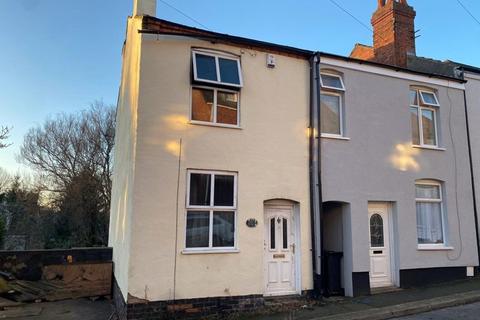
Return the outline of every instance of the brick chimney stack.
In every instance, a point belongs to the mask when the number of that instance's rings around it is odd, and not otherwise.
[[[408,5],[407,0],[378,0],[378,7],[371,20],[374,32],[373,39],[375,61],[382,63],[404,67],[407,67],[407,55],[411,54],[415,55],[415,36],[414,21],[416,13],[412,7]]]
[[[371,22],[374,30],[373,39],[373,48],[368,46],[357,44],[353,50],[350,56],[354,58],[379,62],[380,63],[405,67],[407,66],[407,58],[408,54],[415,55],[415,34],[414,21],[416,13],[413,7],[409,6],[406,0],[378,0],[378,6],[372,17]]]

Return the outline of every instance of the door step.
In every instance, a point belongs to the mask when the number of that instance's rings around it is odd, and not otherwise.
[[[402,291],[403,289],[398,287],[390,286],[389,287],[385,287],[371,288],[371,295],[381,294]]]

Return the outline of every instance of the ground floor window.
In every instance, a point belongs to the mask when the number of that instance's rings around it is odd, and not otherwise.
[[[231,249],[236,247],[236,204],[237,174],[229,172],[189,170],[188,175],[187,203],[186,220],[186,242],[185,247],[188,249]]]
[[[417,227],[417,236],[419,245],[433,245],[431,244],[442,245],[445,243],[445,221],[443,212],[442,193],[441,184],[434,181],[416,181],[416,205]]]

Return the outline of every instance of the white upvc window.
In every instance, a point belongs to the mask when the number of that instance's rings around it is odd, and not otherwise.
[[[437,98],[435,93],[433,92],[426,91],[422,90],[418,90],[423,104],[426,105],[439,107],[440,105]]]
[[[412,130],[412,143],[414,146],[427,147],[439,147],[438,138],[438,108],[440,105],[435,92],[418,89],[410,89],[410,111]]]
[[[186,220],[185,247],[185,252],[203,252],[234,251],[236,248],[236,243],[237,177],[237,173],[220,171],[188,170],[187,175]]]
[[[322,91],[320,99],[321,101],[321,130],[322,136],[343,137],[343,122],[342,99],[342,95],[336,92]]]
[[[446,247],[446,219],[444,214],[442,190],[442,186],[440,182],[429,180],[417,180],[415,186],[416,215],[417,221],[417,242],[419,248],[429,248],[437,246],[442,247]]]
[[[193,50],[192,53],[193,69],[194,81],[199,82],[224,86],[236,87],[239,88],[243,86],[241,67],[239,58],[235,56],[222,53],[213,52],[209,51]]]
[[[344,114],[343,99],[345,88],[342,77],[334,72],[322,71],[320,75],[321,95],[320,94],[321,114],[321,118],[320,129],[322,137],[343,138],[344,134]]]
[[[239,127],[239,92],[231,90],[200,86],[192,86],[191,99],[191,105],[190,120],[194,123],[215,124],[230,127]]]
[[[320,83],[322,88],[336,90],[345,91],[343,80],[341,76],[333,73],[323,72],[322,72],[320,76]]]

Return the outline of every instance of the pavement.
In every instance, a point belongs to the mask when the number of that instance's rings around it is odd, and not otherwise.
[[[470,320],[478,320],[480,316],[480,302],[471,304],[448,308],[438,310],[405,317],[399,318],[395,318],[395,320],[451,320],[455,319]]]
[[[336,297],[324,299],[319,303],[292,311],[267,315],[260,315],[249,317],[242,317],[242,320],[350,320],[372,320],[389,319],[449,307],[461,305],[469,303],[480,302],[480,278],[474,278],[470,280],[452,282],[431,286],[401,290],[394,292],[355,298]],[[476,319],[480,319],[480,315],[478,313]]]

